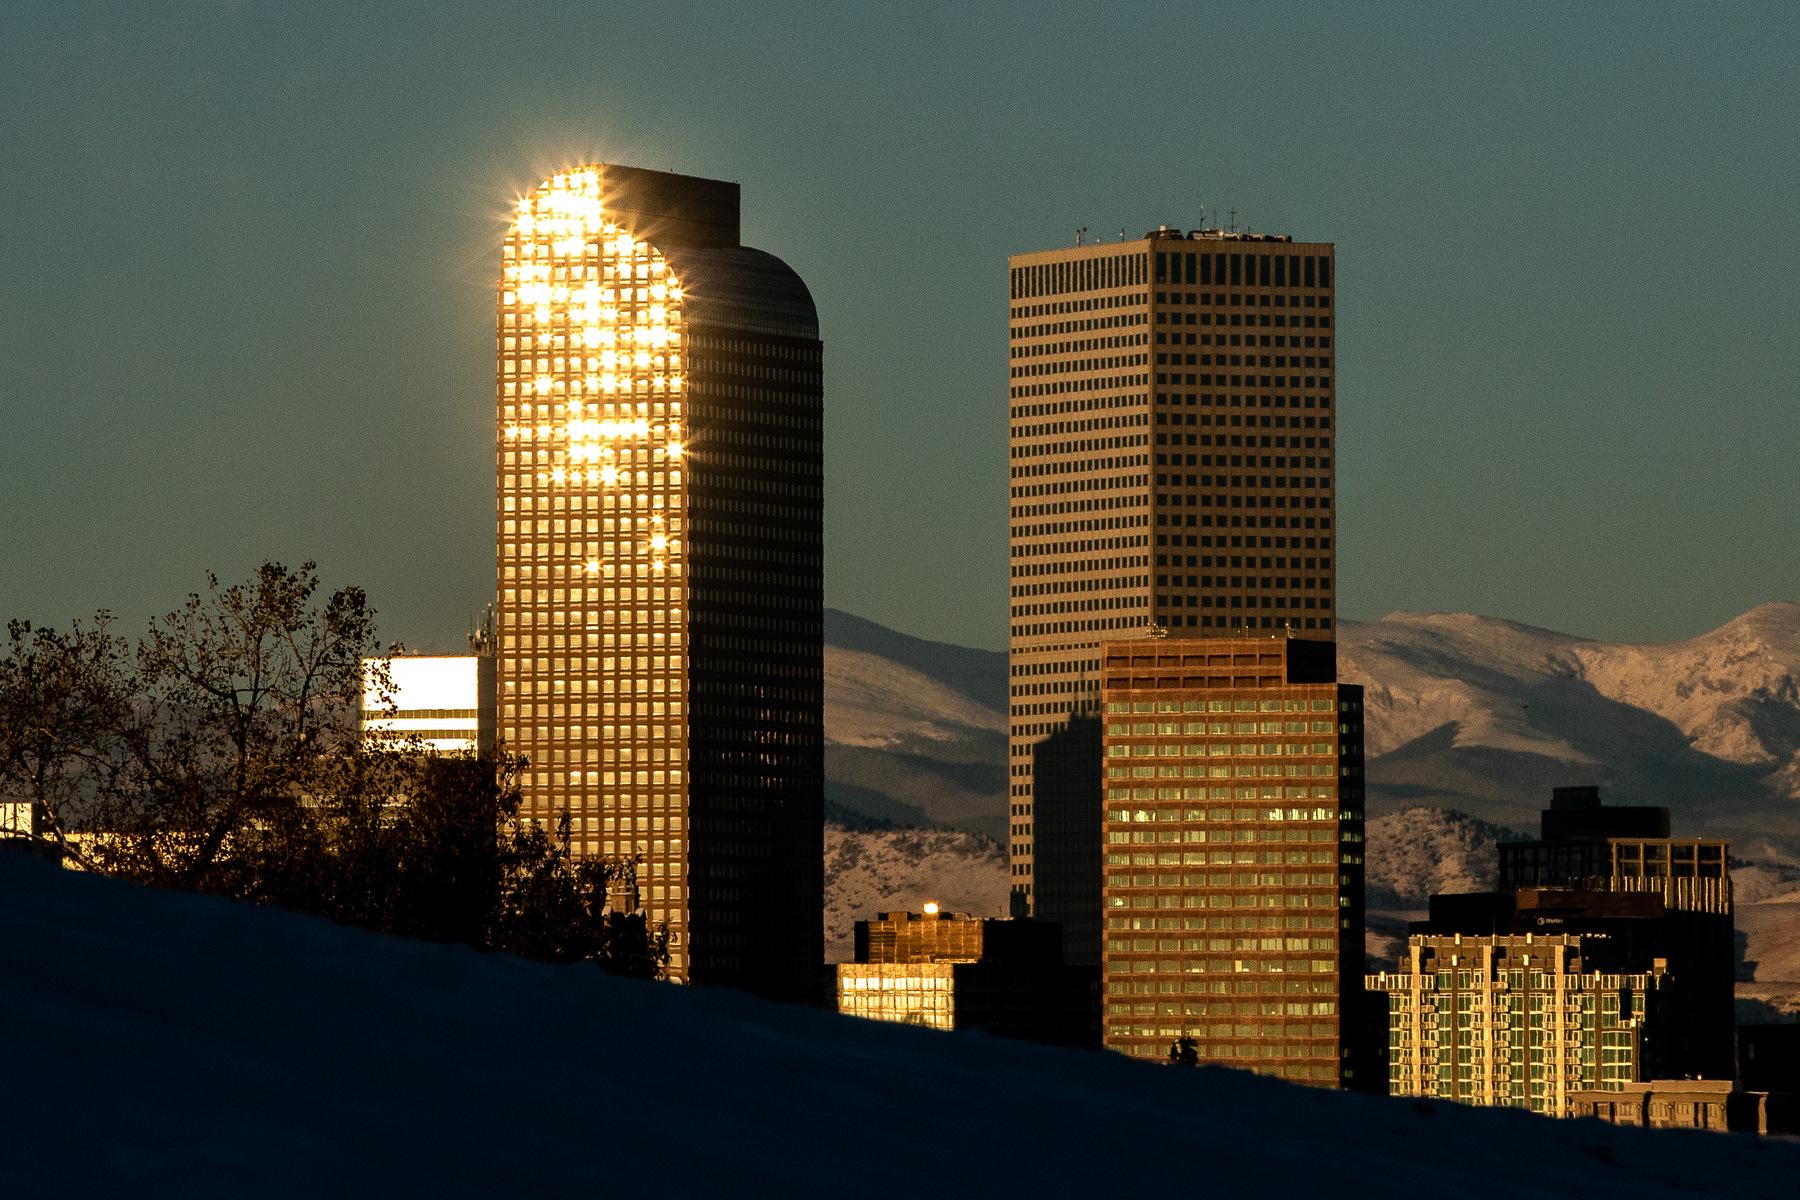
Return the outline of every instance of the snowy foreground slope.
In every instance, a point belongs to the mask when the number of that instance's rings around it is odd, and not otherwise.
[[[740,996],[610,980],[587,968],[558,968],[361,933],[307,918],[70,875],[10,854],[0,855],[0,1073],[0,1194],[180,1197],[534,1196],[547,1194],[1129,1196],[1157,1186],[1210,1195],[1355,1196],[1458,1196],[1789,1196],[1800,1173],[1800,1144],[1735,1135],[1662,1133],[1315,1092],[1225,1071],[1178,1072],[1110,1057],[864,1023]]]

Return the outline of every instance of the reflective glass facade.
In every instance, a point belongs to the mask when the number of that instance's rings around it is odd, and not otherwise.
[[[819,959],[822,715],[822,395],[816,318],[804,286],[778,259],[738,244],[736,185],[600,163],[558,173],[518,203],[504,245],[497,326],[497,716],[503,749],[529,759],[523,784],[526,814],[550,824],[566,813],[578,852],[638,859],[638,898],[653,923],[669,929],[672,978],[743,985],[772,995],[805,995]]]
[[[838,1011],[844,1015],[901,1023],[942,1030],[955,1029],[955,998],[954,963],[889,964],[881,963],[837,965]]]

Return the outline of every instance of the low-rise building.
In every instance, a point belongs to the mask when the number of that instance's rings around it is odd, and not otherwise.
[[[495,659],[485,654],[445,655],[398,654],[363,660],[364,691],[359,726],[366,744],[376,748],[421,749],[442,753],[475,753],[494,749],[496,721]]]
[[[1396,969],[1368,976],[1367,987],[1386,994],[1388,1005],[1388,1094],[1443,1099],[1478,1105],[1519,1107],[1554,1116],[1569,1116],[1571,1095],[1588,1090],[1615,1090],[1642,1077],[1648,1041],[1667,1023],[1661,996],[1667,967],[1660,960],[1642,972],[1613,969],[1614,949],[1604,935],[1527,935],[1413,935]]]
[[[29,801],[0,800],[0,839],[13,838],[29,840],[36,838],[36,829],[34,805]]]
[[[1743,1089],[1729,1080],[1656,1080],[1625,1084],[1616,1090],[1597,1090],[1572,1093],[1569,1098],[1569,1116],[1597,1118],[1614,1124],[1664,1128],[1702,1129],[1711,1131],[1791,1134],[1800,1131],[1791,1097]]]
[[[945,1030],[979,1029],[995,1035],[1056,1044],[1089,1046],[1098,1044],[1098,973],[1093,969],[1063,962],[1060,930],[1055,924],[1025,919],[994,919],[941,911],[933,904],[918,912],[883,912],[874,920],[855,923],[855,961],[835,966],[835,1005],[842,1014]]]

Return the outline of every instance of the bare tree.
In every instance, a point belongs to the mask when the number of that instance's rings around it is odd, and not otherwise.
[[[0,667],[0,798],[23,796],[40,814],[39,826],[84,867],[150,884],[215,893],[305,911],[370,928],[564,962],[592,961],[615,973],[655,977],[667,962],[666,936],[650,930],[637,905],[612,906],[608,894],[635,895],[633,863],[578,859],[571,851],[566,815],[554,834],[520,817],[517,781],[524,762],[502,756],[437,758],[403,736],[364,741],[357,720],[366,684],[376,696],[387,690],[380,671],[365,677],[363,659],[378,652],[372,613],[360,589],[340,589],[319,603],[316,569],[309,561],[296,570],[266,562],[248,582],[224,586],[215,576],[179,610],[155,621],[133,651],[100,617],[65,634],[14,622]]]
[[[78,853],[68,835],[94,811],[101,795],[109,790],[125,756],[123,735],[131,709],[130,646],[111,633],[108,615],[102,611],[89,625],[78,621],[65,633],[14,620],[8,624],[5,656],[0,661],[0,799],[29,806],[32,831],[57,843],[66,855]]]
[[[318,606],[316,565],[307,561],[297,570],[266,562],[249,582],[224,586],[210,573],[208,593],[191,595],[184,607],[152,623],[136,651],[130,718],[122,732],[123,762],[97,806],[96,820],[111,835],[96,844],[93,854],[146,881],[198,890],[239,892],[243,881],[231,878],[223,850],[290,827],[356,751],[356,713],[361,691],[361,658],[376,651],[373,615],[360,588],[339,589]]]

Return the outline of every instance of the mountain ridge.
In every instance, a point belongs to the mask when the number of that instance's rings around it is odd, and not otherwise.
[[[1593,782],[1621,800],[1669,805],[1681,827],[1709,835],[1735,830],[1749,849],[1800,858],[1800,715],[1800,602],[1769,600],[1694,638],[1642,643],[1597,640],[1480,614],[1395,612],[1375,621],[1343,621],[1338,642],[1340,679],[1364,685],[1371,810],[1431,803],[1502,825],[1529,826],[1556,783]],[[885,819],[913,820],[1005,836],[1006,655],[901,634],[845,612],[827,613],[827,772],[835,803]]]
[[[1800,981],[1773,977],[1800,974],[1800,606],[1771,600],[1692,638],[1643,643],[1604,641],[1472,613],[1392,613],[1376,621],[1343,622],[1338,645],[1340,678],[1365,686],[1371,952],[1384,955],[1433,891],[1491,887],[1494,842],[1536,828],[1553,786],[1597,784],[1608,802],[1666,805],[1678,836],[1729,836],[1737,859],[1751,992],[1777,1012],[1800,1010]],[[835,811],[857,821],[949,831],[953,837],[914,839],[895,829],[835,832],[827,869],[834,922],[935,898],[1000,915],[1009,883],[1003,848],[1007,835],[1005,656],[896,634],[849,614],[835,614],[826,629],[847,644],[827,644],[827,790]],[[932,675],[940,660],[958,664],[954,681]],[[848,929],[827,928],[827,938],[840,947]]]

